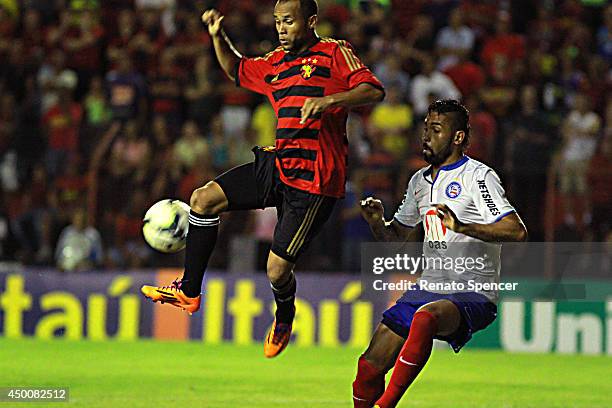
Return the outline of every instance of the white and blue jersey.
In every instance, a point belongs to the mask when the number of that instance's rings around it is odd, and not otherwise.
[[[515,211],[507,199],[498,175],[488,166],[464,155],[460,160],[452,164],[441,167],[433,179],[431,166],[421,169],[414,174],[408,185],[404,200],[394,216],[395,221],[405,226],[412,227],[422,222],[425,233],[423,252],[426,259],[452,259],[482,258],[483,262],[457,267],[451,262],[427,262],[420,279],[429,283],[462,282],[466,285],[470,281],[481,283],[499,283],[501,245],[487,242],[447,229],[442,223],[433,204],[446,204],[462,223],[492,224]],[[499,297],[497,291],[483,291],[482,294],[495,303]],[[440,290],[435,293],[454,293],[450,291]]]

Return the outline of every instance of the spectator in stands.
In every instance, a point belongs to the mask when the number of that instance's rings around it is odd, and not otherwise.
[[[15,36],[18,23],[17,19],[9,11],[4,5],[0,5],[0,54],[7,52],[11,46],[11,39]]]
[[[41,246],[53,249],[60,224],[69,222],[71,208],[82,204],[87,189],[92,220],[102,233],[106,248],[114,248],[106,266],[160,265],[140,239],[140,216],[152,199],[180,195],[200,179],[227,169],[239,156],[251,157],[248,144],[271,145],[275,136],[275,118],[270,105],[220,79],[222,74],[211,60],[209,37],[201,27],[196,3],[182,0],[11,1],[0,4],[0,212],[3,207],[12,223],[18,218],[21,230],[10,227],[7,253],[26,262],[52,262],[51,256],[37,256]],[[349,40],[385,83],[412,104],[413,124],[406,127],[407,114],[399,114],[401,125],[389,131],[384,112],[396,96],[373,112],[357,109],[350,116],[348,132],[352,170],[366,169],[362,187],[398,203],[413,170],[423,166],[417,135],[421,132],[424,109],[432,98],[462,97],[471,109],[473,139],[468,154],[506,170],[499,176],[508,182],[508,195],[521,209],[534,239],[542,237],[539,221],[544,186],[547,157],[562,132],[565,136],[558,168],[561,191],[585,189],[587,207],[591,197],[594,238],[612,236],[605,227],[610,203],[609,138],[612,133],[612,106],[609,101],[612,30],[612,5],[588,5],[572,1],[523,7],[511,1],[508,8],[495,2],[443,0],[434,2],[378,1],[383,6],[358,0],[320,1],[321,35],[335,35]],[[218,0],[218,7],[230,12],[224,23],[251,55],[261,55],[273,48],[276,40],[273,17],[262,5],[276,1]],[[209,158],[181,165],[175,156],[176,135],[194,120],[209,148]],[[580,129],[594,122],[593,115],[605,112],[604,131],[581,136]],[[587,95],[592,107],[583,114],[566,114],[566,106],[580,105],[581,94]],[[334,254],[340,241],[324,233],[319,251]],[[33,207],[48,218],[39,232],[31,229]],[[140,129],[133,140],[114,119]],[[562,194],[572,213],[590,211],[566,199],[570,194]],[[227,228],[224,235],[253,226],[241,220],[237,228]],[[70,90],[75,100],[60,99],[60,93]],[[581,177],[590,162],[588,183]],[[81,170],[84,163],[89,164],[88,179]],[[584,222],[566,214],[581,229]],[[517,20],[511,26],[509,9]],[[219,257],[214,265],[226,263]],[[397,149],[396,142],[408,144]]]
[[[205,56],[209,50],[210,46],[210,37],[201,27],[201,22],[198,14],[193,13],[185,17],[184,26],[177,34],[172,41],[172,47],[178,60],[180,65],[190,71],[193,69],[197,59],[201,56]]]
[[[13,205],[17,207],[10,220],[10,224],[12,235],[20,247],[21,257],[39,262],[49,261],[52,253],[50,230],[50,206],[47,201],[48,187],[48,183],[43,166],[37,166],[32,173],[31,182],[22,187]]]
[[[612,63],[612,4],[608,4],[604,12],[604,23],[599,28],[597,32],[597,39],[598,51],[599,55],[603,57],[608,64]]]
[[[509,177],[508,184],[516,207],[525,221],[530,227],[530,238],[535,241],[541,241],[544,237],[543,225],[544,207],[540,205],[533,205],[533,197],[542,196],[542,192],[546,191],[546,179],[554,134],[546,117],[539,106],[537,89],[531,85],[526,85],[521,88],[519,111],[512,116],[511,120],[505,123],[507,137],[505,149],[506,164],[505,168]]]
[[[342,236],[342,269],[346,271],[359,271],[361,267],[361,243],[368,242],[371,238],[371,233],[368,225],[364,220],[360,213],[360,200],[365,197],[369,196],[369,192],[363,190],[363,182],[366,176],[363,171],[358,170],[353,172],[346,186],[346,194],[345,198],[342,202],[341,217],[343,227]]]
[[[150,101],[152,114],[164,116],[169,126],[179,128],[182,117],[182,98],[184,78],[183,71],[176,65],[176,61],[173,49],[166,49],[161,52],[160,62],[156,69],[149,76],[149,82],[148,86],[150,95]]]
[[[497,136],[497,122],[494,116],[483,107],[479,99],[476,95],[473,94],[467,98],[465,104],[469,111],[470,115],[470,138],[467,152],[469,156],[490,165],[494,165],[494,152]]]
[[[211,163],[207,156],[203,155],[195,158],[193,166],[184,175],[180,180],[177,187],[176,195],[183,201],[188,202],[192,191],[200,185],[202,180],[210,179],[215,176],[215,172],[211,165]]]
[[[256,106],[251,119],[251,130],[256,134],[256,144],[260,146],[271,146],[275,144],[277,120],[275,113],[271,105],[266,101]]]
[[[60,36],[59,44],[66,54],[67,58],[67,65],[78,73],[79,77],[78,87],[75,92],[79,98],[84,94],[89,85],[90,79],[94,76],[101,65],[102,58],[100,46],[104,36],[104,29],[94,16],[93,11],[86,9],[70,12],[67,23],[61,26],[59,32],[55,34]]]
[[[16,129],[18,125],[17,111],[17,107],[14,95],[11,93],[5,93],[0,96],[0,156],[4,155],[11,146],[12,144]]]
[[[449,25],[440,30],[436,38],[436,51],[439,58],[438,65],[438,69],[442,71],[456,64],[460,61],[466,59],[472,51],[474,46],[475,38],[474,34],[471,28],[463,24],[462,12],[459,8],[455,8],[451,13],[449,19]]]
[[[160,13],[158,9],[146,7],[140,10],[136,15],[138,19],[139,29],[129,42],[128,47],[136,65],[137,69],[140,73],[147,74],[148,70],[157,66],[159,54],[164,48],[168,40],[167,36],[161,26]]]
[[[210,56],[206,54],[202,54],[196,59],[194,69],[191,74],[191,78],[186,82],[186,86],[184,92],[184,98],[187,105],[186,112],[187,119],[196,121],[201,130],[209,129],[211,118],[219,111],[220,105],[220,97],[216,91],[215,84],[218,77],[211,67],[211,60]]]
[[[54,204],[57,209],[57,217],[63,222],[69,222],[73,210],[82,205],[85,201],[88,184],[87,178],[81,168],[82,162],[77,155],[71,155],[63,167],[62,172],[54,179],[49,193],[50,199],[54,201]]]
[[[495,27],[495,34],[487,39],[484,43],[481,53],[481,59],[485,67],[487,74],[499,81],[506,81],[513,80],[517,73],[517,65],[525,56],[526,52],[524,38],[520,35],[511,32],[511,20],[510,15],[505,12],[501,12],[498,16]]]
[[[211,121],[210,129],[208,139],[210,141],[211,155],[213,168],[217,170],[225,170],[229,168],[230,158],[229,140],[226,138],[223,127],[223,123],[220,116],[216,115]]]
[[[57,80],[58,94],[58,99],[56,103],[52,105],[42,118],[43,127],[47,136],[48,146],[45,161],[46,159],[47,170],[52,177],[57,175],[62,172],[63,167],[70,157],[76,155],[79,145],[79,133],[83,114],[83,110],[81,105],[73,99],[73,93],[77,85],[77,78],[68,72],[64,72]]]
[[[174,158],[183,169],[188,170],[194,165],[196,164],[196,160],[203,160],[210,161],[209,154],[209,148],[208,141],[201,135],[197,125],[194,121],[188,121],[183,124],[181,136],[174,145]]]
[[[85,209],[79,208],[74,211],[71,224],[62,230],[55,252],[55,258],[57,267],[62,270],[71,272],[76,271],[92,269],[100,265],[103,259],[102,244],[101,238],[99,232],[92,226],[87,225],[87,215]]]
[[[129,50],[129,45],[137,30],[135,15],[133,11],[129,9],[123,9],[118,13],[116,34],[110,38],[107,50],[107,58],[112,61],[116,61],[124,55],[123,53],[125,50]]]
[[[612,232],[612,189],[609,187],[612,186],[612,133],[608,133],[601,141],[590,163],[588,179],[588,185],[590,186],[592,211],[592,223],[593,237],[594,241],[604,241],[610,232]],[[612,106],[610,102],[608,107]]]
[[[45,137],[41,129],[41,102],[42,96],[36,84],[36,74],[32,73],[26,80],[24,85],[25,93],[18,107],[18,122],[16,130],[16,134],[12,144],[17,154],[18,170],[20,180],[24,181],[30,178],[32,168],[39,163],[45,154],[45,149],[40,147],[45,145]]]
[[[153,118],[151,130],[152,138],[152,158],[151,162],[154,175],[150,193],[150,197],[171,197],[176,195],[176,188],[182,175],[182,168],[178,161],[174,152],[175,148],[173,142],[175,138],[173,129],[168,128],[164,117],[158,115]]]
[[[380,139],[382,142],[382,147],[397,159],[403,158],[407,153],[409,143],[408,138],[408,130],[412,127],[413,117],[411,107],[407,104],[402,102],[400,93],[399,92],[401,88],[394,83],[390,83],[387,87],[387,94],[384,102],[375,106],[370,117],[370,123],[372,131],[381,134]]]
[[[431,55],[431,50],[435,48],[435,42],[434,23],[432,18],[423,14],[419,14],[415,16],[410,25],[410,30],[405,37],[400,53],[402,61],[408,60],[409,59],[416,62],[420,61],[427,56]],[[414,74],[414,71],[409,71],[409,74]]]
[[[560,188],[563,198],[564,213],[566,225],[575,226],[580,230],[583,225],[591,224],[591,213],[588,188],[586,179],[589,163],[594,153],[597,141],[596,139],[601,127],[601,118],[591,110],[590,102],[586,94],[578,94],[575,99],[574,109],[569,114],[563,124],[561,129],[563,137],[563,141],[560,151],[559,176]],[[576,206],[579,202],[584,210],[579,224],[576,221]]]
[[[175,34],[176,27],[175,26],[175,22],[176,0],[135,0],[134,3],[137,9],[141,11],[155,10],[159,14],[160,22],[162,28],[165,36],[169,37]]]
[[[76,72],[66,67],[65,56],[64,52],[58,49],[54,49],[51,53],[47,61],[45,61],[38,72],[38,82],[42,95],[42,104],[41,108],[44,115],[50,108],[58,102],[59,96],[58,94],[61,82],[69,81],[74,83],[78,83],[78,77]]]
[[[126,120],[140,118],[146,113],[146,84],[143,77],[133,68],[132,59],[126,51],[117,52],[116,61],[116,69],[111,70],[106,76],[106,84],[109,94],[109,100],[114,119],[119,120]]]
[[[151,205],[151,199],[146,191],[141,189],[133,190],[129,201],[123,201],[121,209],[114,219],[114,235],[113,246],[110,250],[114,263],[121,267],[130,269],[141,268],[147,265],[152,255],[152,251],[146,244],[142,238],[142,210]]]
[[[149,140],[145,137],[136,120],[131,120],[125,123],[123,131],[112,146],[111,157],[112,165],[120,169],[124,169],[124,174],[132,171],[141,165],[142,162],[150,160],[151,150],[151,146]]]
[[[84,108],[86,113],[85,122],[88,126],[98,129],[108,123],[111,118],[112,113],[109,106],[103,86],[103,80],[99,75],[92,78],[90,83],[89,90],[84,99]]]
[[[480,65],[466,58],[466,56],[459,56],[456,64],[446,68],[444,72],[453,82],[465,100],[470,96],[479,92],[486,83],[486,76],[484,71]]]
[[[429,105],[431,96],[436,99],[461,99],[461,94],[452,81],[447,75],[435,69],[435,60],[428,56],[423,58],[421,65],[421,73],[414,78],[412,84],[411,101],[415,114],[420,118],[425,116]]]
[[[80,144],[80,150],[86,158],[90,156],[106,126],[112,118],[112,112],[108,103],[107,96],[103,86],[103,79],[99,76],[94,76],[90,82],[89,90],[83,100],[84,115],[83,126],[81,133]]]
[[[25,53],[30,64],[37,64],[43,59],[45,50],[45,42],[46,28],[42,26],[41,13],[35,9],[24,10],[23,23],[23,27],[21,36],[23,40],[24,48]]]
[[[410,77],[401,67],[401,61],[397,55],[393,54],[388,54],[381,62],[376,64],[374,68],[374,73],[382,82],[386,88],[394,87],[402,97],[408,95],[410,84]]]
[[[0,193],[0,261],[10,261],[15,259],[16,242],[11,226],[10,221],[4,200],[4,198]]]

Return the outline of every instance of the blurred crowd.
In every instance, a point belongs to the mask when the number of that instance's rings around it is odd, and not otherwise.
[[[132,268],[181,265],[180,256],[159,255],[147,247],[141,236],[141,218],[148,207],[160,198],[173,197],[188,202],[192,190],[229,168],[252,160],[251,146],[273,144],[276,120],[270,105],[260,96],[237,88],[219,71],[207,32],[200,22],[200,12],[213,5],[226,15],[225,28],[239,50],[248,55],[262,55],[277,44],[272,11],[274,0],[48,0],[0,0],[0,256],[3,260],[40,265],[56,265],[65,270],[100,268]],[[302,270],[357,270],[360,262],[359,243],[371,240],[368,228],[359,215],[358,200],[371,194],[383,199],[389,218],[400,202],[411,174],[422,165],[419,137],[428,102],[441,98],[460,98],[471,112],[471,136],[469,155],[497,169],[511,199],[528,226],[531,240],[611,240],[612,166],[612,7],[603,1],[551,0],[544,1],[398,0],[320,0],[318,34],[348,40],[387,88],[386,101],[372,108],[355,110],[349,118],[350,170],[346,197],[305,259]],[[232,252],[252,248],[253,264],[261,266],[275,225],[274,210],[225,214],[212,267],[232,269]]]

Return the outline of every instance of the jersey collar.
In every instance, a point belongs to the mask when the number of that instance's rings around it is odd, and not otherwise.
[[[308,48],[302,52],[298,54],[293,54],[285,51],[285,55],[282,59],[286,62],[291,62],[299,58],[307,57],[313,55],[313,53],[312,49],[320,43],[321,39],[321,38],[317,36],[317,40]]]
[[[453,163],[446,165],[440,167],[439,171],[443,171],[442,170],[446,171],[453,170],[460,167],[466,163],[468,161],[469,157],[465,155],[463,155],[459,160]],[[430,165],[425,171],[422,176],[426,176],[431,175],[433,167],[433,166]]]
[[[468,156],[464,155],[459,159],[459,160],[453,163],[441,167],[440,170],[444,170],[446,171],[455,169],[462,166],[464,164],[468,161]]]

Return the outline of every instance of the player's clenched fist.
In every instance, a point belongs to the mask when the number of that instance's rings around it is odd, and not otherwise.
[[[438,216],[441,220],[442,224],[446,227],[458,233],[462,224],[458,219],[455,213],[445,204],[437,204],[433,206],[435,206],[438,212]]]
[[[384,215],[384,208],[381,200],[372,197],[368,197],[360,202],[361,211],[362,215],[366,221],[370,224],[382,220]]]
[[[331,100],[327,97],[317,97],[315,98],[310,98],[306,99],[302,108],[301,109],[301,119],[300,124],[304,124],[308,118],[317,114],[321,113],[325,110],[331,105]]]
[[[202,22],[208,26],[208,31],[211,36],[215,36],[219,34],[221,29],[221,24],[224,17],[220,12],[215,9],[211,9],[206,11],[202,15]]]

